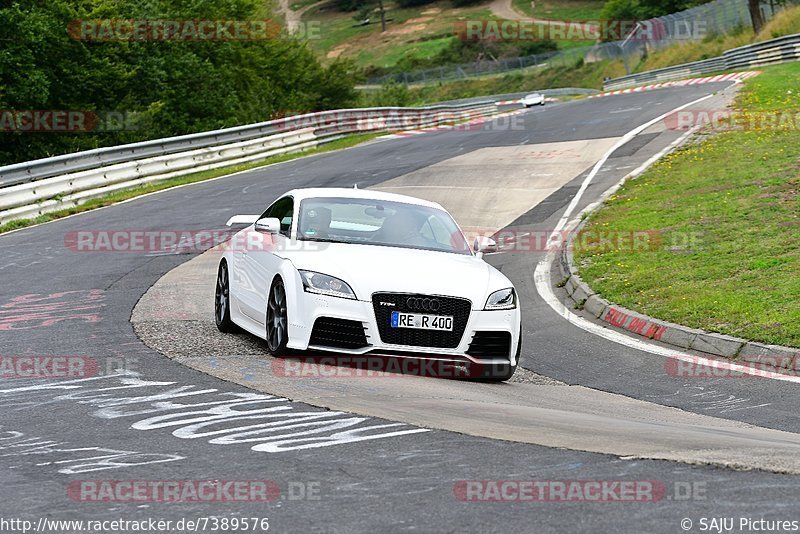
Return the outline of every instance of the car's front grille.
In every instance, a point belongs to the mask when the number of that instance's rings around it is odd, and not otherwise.
[[[381,340],[385,343],[410,346],[444,348],[456,348],[460,343],[470,315],[471,303],[468,299],[430,295],[391,293],[376,293],[371,297]],[[391,327],[391,314],[396,311],[423,314],[449,316],[453,316],[453,331],[442,331]]]
[[[477,331],[474,335],[467,352],[471,356],[478,358],[508,358],[510,354],[511,342],[511,333],[502,331]]]
[[[335,348],[356,349],[369,346],[364,326],[361,322],[327,317],[320,317],[315,321],[310,338],[309,344],[316,346],[323,346]]]

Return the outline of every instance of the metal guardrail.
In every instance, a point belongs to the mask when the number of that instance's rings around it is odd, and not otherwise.
[[[612,79],[604,83],[604,90],[613,90],[637,85],[678,79],[728,70],[753,67],[800,60],[800,34],[791,35],[740,47],[726,51],[720,56],[708,59],[644,72]]]
[[[319,112],[248,125],[111,147],[97,149],[4,166],[0,168],[0,188],[69,172],[73,172],[143,157],[169,154],[184,151],[190,148],[199,148],[238,141],[242,141],[288,130],[290,124],[301,122],[308,126],[326,125],[331,119],[348,114],[361,118],[394,112],[409,117],[416,113],[427,113],[455,108],[454,106],[437,105],[423,108],[368,108]]]
[[[400,108],[396,107],[338,110],[307,114],[255,124],[63,155],[0,167],[0,224],[16,219],[27,218],[77,205],[87,200],[115,191],[200,171],[265,159],[275,155],[304,150],[338,139],[349,134],[379,132],[413,129],[462,122],[496,113],[498,108],[493,100],[461,104],[439,105],[420,108]]]

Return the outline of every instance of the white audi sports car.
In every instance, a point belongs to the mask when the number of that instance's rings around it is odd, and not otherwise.
[[[406,196],[358,189],[319,188],[290,190],[259,215],[237,215],[228,220],[228,226],[249,225],[232,236],[222,255],[216,283],[215,314],[217,327],[225,333],[239,327],[266,340],[269,352],[278,357],[289,350],[316,351],[435,360],[481,368],[485,379],[499,381],[510,379],[516,369],[521,347],[521,320],[518,297],[510,280],[482,259],[483,253],[493,251],[497,245],[490,238],[477,237],[472,249],[454,219],[438,204]]]
[[[540,93],[533,93],[527,95],[521,99],[521,102],[526,108],[535,105],[545,105],[545,95]]]

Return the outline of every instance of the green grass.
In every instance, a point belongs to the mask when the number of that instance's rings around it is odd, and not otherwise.
[[[445,3],[437,2],[430,4],[405,8],[397,8],[387,3],[387,19],[393,19],[387,23],[387,33],[381,33],[380,18],[378,12],[370,13],[371,25],[355,27],[354,12],[347,13],[336,11],[327,6],[312,9],[304,14],[303,21],[319,23],[319,38],[310,40],[308,45],[325,61],[331,61],[330,53],[337,52],[338,57],[351,58],[359,66],[393,67],[404,56],[428,58],[445,48],[454,38],[454,26],[458,20],[497,20],[485,6],[473,6],[455,9]],[[423,13],[435,9],[442,10],[437,13]]]
[[[800,99],[796,82],[800,77],[800,62],[764,68],[761,75],[748,81],[736,101],[736,108],[746,114],[780,111],[791,115],[794,128],[766,128],[719,132],[669,155],[637,179],[629,181],[602,208],[590,216],[585,232],[610,232],[610,236],[624,236],[633,231],[654,231],[648,250],[592,246],[577,239],[575,257],[580,275],[601,295],[618,304],[672,322],[768,343],[800,347],[800,210],[800,120]]]
[[[537,0],[535,3],[535,8],[531,8],[531,0],[512,0],[513,6],[519,11],[535,18],[570,21],[583,21],[598,20],[604,3],[602,0],[561,0],[557,3],[552,1],[545,1]]]
[[[354,12],[347,13],[336,11],[325,5],[312,9],[304,14],[304,21],[319,23],[319,38],[310,40],[309,45],[325,61],[331,61],[333,56],[351,58],[360,67],[374,66],[388,68],[395,66],[402,57],[429,58],[445,48],[455,39],[454,30],[456,24],[468,20],[499,20],[485,4],[454,9],[448,2],[436,2],[429,4],[405,8],[397,8],[387,2],[387,17],[393,19],[387,24],[387,33],[381,33],[378,13],[371,13],[372,25],[355,27]],[[557,42],[560,49],[591,45],[593,41],[566,40]],[[582,5],[597,3],[575,1],[568,4]],[[430,10],[440,10],[431,14]]]
[[[403,58],[408,56],[425,59],[431,58],[441,51],[449,47],[451,42],[457,38],[451,35],[447,35],[438,38],[428,39],[423,41],[412,43],[405,43],[391,48],[387,50],[382,54],[378,51],[370,49],[363,50],[354,58],[357,64],[362,65],[373,65],[385,67],[390,67],[395,65]]]
[[[35,218],[16,220],[0,225],[0,234],[14,230],[50,221],[113,204],[150,193],[167,189],[182,185],[194,183],[233,173],[291,160],[299,157],[351,147],[375,138],[381,134],[363,134],[345,137],[313,149],[295,153],[277,155],[262,161],[231,166],[199,172],[158,182],[151,183],[129,189],[121,190],[105,196],[92,199],[75,207],[67,208],[39,216]]]
[[[345,42],[351,41],[359,37],[370,34],[374,31],[375,26],[355,26],[356,22],[351,17],[335,16],[318,12],[318,10],[313,9],[305,14],[304,21],[311,22],[319,24],[319,39],[314,39],[309,41],[310,47],[324,58],[326,53],[331,51],[337,46]]]
[[[596,21],[600,18],[600,14],[604,4],[604,0],[561,0],[544,2],[540,0],[535,0],[535,8],[532,8],[530,0],[512,0],[513,7],[519,12],[536,19],[563,21],[571,22]],[[579,40],[571,39],[569,40],[556,40],[560,49],[594,45],[595,39]]]

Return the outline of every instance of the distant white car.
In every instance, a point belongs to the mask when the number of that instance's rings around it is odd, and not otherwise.
[[[527,95],[521,99],[521,103],[526,107],[530,107],[536,105],[545,105],[545,95],[540,93],[533,93]]]
[[[237,215],[227,223],[250,225],[233,236],[219,264],[216,284],[215,317],[218,328],[225,333],[237,326],[266,340],[269,352],[277,356],[291,349],[443,360],[484,369],[481,377],[497,381],[508,380],[517,368],[521,345],[521,319],[517,294],[510,280],[481,258],[497,246],[490,238],[478,238],[470,249],[465,236],[448,212],[438,204],[406,196],[358,189],[317,188],[292,190],[276,201],[261,215]],[[252,246],[265,237],[270,246]]]

